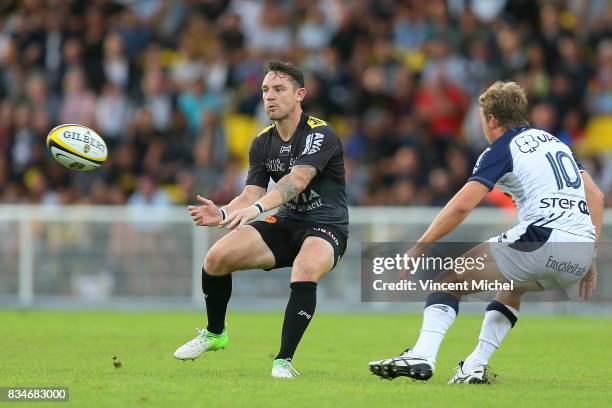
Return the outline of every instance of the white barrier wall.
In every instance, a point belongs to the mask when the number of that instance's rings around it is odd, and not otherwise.
[[[0,206],[0,306],[137,307],[144,305],[162,308],[176,306],[203,305],[200,283],[200,269],[208,247],[224,234],[224,230],[194,227],[184,206],[164,209],[94,206]],[[340,310],[358,308],[381,308],[377,304],[366,305],[360,304],[360,258],[361,242],[414,241],[425,230],[439,210],[435,208],[352,208],[350,213],[351,231],[347,252],[337,268],[320,283],[319,299],[336,304]],[[257,309],[286,302],[289,282],[288,270],[235,273],[232,303],[243,308]],[[515,223],[515,215],[504,211],[484,208],[476,210],[461,227],[446,240],[453,241],[481,241],[498,234]],[[610,293],[612,282],[605,271],[601,272],[599,292]],[[609,236],[612,231],[612,212],[608,210],[603,237]]]

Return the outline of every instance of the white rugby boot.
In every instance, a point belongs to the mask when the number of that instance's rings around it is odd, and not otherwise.
[[[468,372],[463,372],[463,366],[464,362],[462,360],[455,369],[453,377],[449,380],[448,384],[489,384],[490,382],[488,376],[487,365],[477,364]]]
[[[199,357],[205,352],[210,351],[215,351],[225,349],[228,343],[228,339],[227,328],[225,328],[221,334],[214,334],[205,329],[196,329],[200,334],[177,349],[174,353],[174,358],[182,360],[194,360]]]

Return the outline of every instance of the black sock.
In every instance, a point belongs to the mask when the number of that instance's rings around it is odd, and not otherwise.
[[[317,282],[294,282],[290,284],[291,290],[291,294],[286,308],[282,330],[281,343],[281,347],[276,359],[292,359],[298,345],[315,311],[316,303],[316,296]]]
[[[208,323],[207,330],[212,333],[219,334],[223,332],[225,324],[225,317],[228,303],[230,299],[232,290],[232,281],[231,274],[220,276],[216,276],[208,275],[202,268],[202,290],[205,296],[206,308],[208,319]]]

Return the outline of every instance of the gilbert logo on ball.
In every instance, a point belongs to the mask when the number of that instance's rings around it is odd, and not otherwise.
[[[73,170],[88,171],[94,170],[100,166],[107,160],[108,154],[108,149],[103,139],[94,131],[86,126],[75,124],[65,124],[53,128],[49,133],[46,140],[47,147],[55,160],[62,165]]]

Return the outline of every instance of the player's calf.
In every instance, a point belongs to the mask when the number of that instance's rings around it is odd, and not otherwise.
[[[490,383],[488,376],[487,369],[489,361],[494,353],[500,346],[503,340],[514,326],[518,319],[518,310],[508,304],[504,304],[498,300],[494,300],[487,307],[480,334],[478,344],[472,353],[467,357],[465,361],[460,362],[448,384],[460,383],[463,384],[479,384]],[[512,300],[517,307],[519,306],[521,293],[502,293],[498,293],[498,298],[502,299],[509,304]]]

